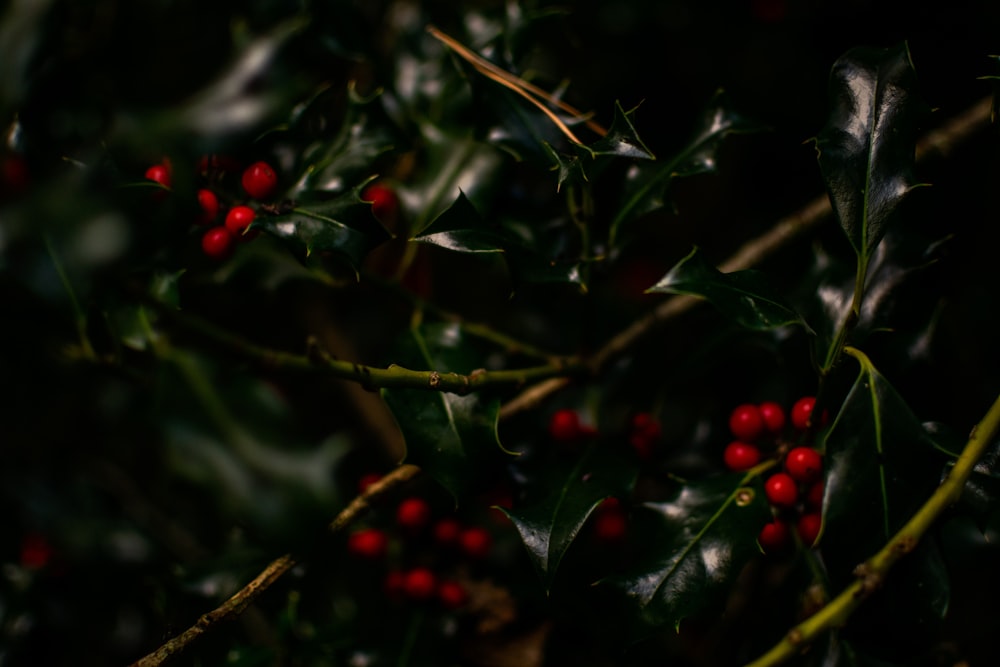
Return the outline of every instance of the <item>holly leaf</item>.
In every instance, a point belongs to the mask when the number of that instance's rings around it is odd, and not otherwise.
[[[605,136],[587,147],[592,155],[606,155],[636,159],[649,160],[656,160],[655,156],[646,146],[640,138],[632,120],[636,107],[626,112],[622,107],[620,102],[616,101],[614,118],[611,126]]]
[[[274,215],[258,214],[247,231],[260,230],[284,241],[304,258],[319,253],[333,253],[346,259],[355,271],[369,251],[390,238],[389,234],[373,215],[370,204],[361,199],[359,186],[331,199],[296,206],[289,211]]]
[[[740,271],[724,274],[707,262],[696,247],[653,286],[646,290],[647,293],[662,293],[685,294],[706,299],[723,313],[744,327],[757,330],[766,330],[797,323],[810,330],[800,315],[789,306],[768,281],[764,273],[751,270]]]
[[[473,475],[469,472],[476,464],[499,452],[508,453],[501,446],[497,430],[500,405],[499,400],[482,398],[478,393],[462,396],[456,394],[420,389],[392,389],[382,389],[381,395],[391,410],[403,434],[407,447],[406,460],[419,466],[446,488],[457,498],[463,495]],[[481,366],[479,357],[465,340],[460,324],[435,324],[410,329],[399,339],[391,356],[399,365],[410,368],[445,369],[455,372],[470,373]]]
[[[731,109],[728,99],[722,91],[717,91],[702,114],[691,141],[668,161],[662,163],[638,165],[628,172],[623,199],[610,225],[609,246],[614,248],[624,228],[644,214],[664,207],[667,199],[667,191],[675,178],[716,171],[716,154],[724,139],[729,135],[759,131],[761,127],[749,121]]]
[[[678,482],[666,502],[644,504],[647,526],[635,532],[643,535],[647,559],[629,572],[601,581],[624,593],[633,606],[641,629],[652,629],[671,624],[677,627],[684,618],[702,611],[719,600],[747,562],[760,553],[756,540],[757,533],[771,515],[761,483],[748,475],[728,474],[694,482]]]
[[[551,590],[558,566],[595,508],[608,497],[624,495],[629,492],[637,476],[635,464],[605,449],[595,447],[564,469],[550,470],[546,479],[536,482],[546,490],[545,495],[529,505],[505,512],[514,524],[547,592]]]
[[[848,52],[834,63],[830,79],[830,91],[833,107],[827,123],[815,140],[819,163],[835,212],[862,265],[866,266],[873,250],[878,244],[906,196],[919,185],[914,179],[914,158],[918,103],[913,96],[916,78],[905,43],[891,49],[857,48]]]
[[[454,251],[469,253],[492,253],[503,252],[506,241],[501,229],[490,226],[461,191],[455,201],[443,212],[433,220],[429,226],[412,239],[415,241],[435,245]]]
[[[848,576],[855,565],[882,546],[922,504],[939,483],[941,467],[947,455],[936,447],[929,434],[894,388],[875,368],[868,357],[855,348],[847,347],[845,352],[859,362],[859,373],[829,431],[824,444],[826,467],[823,537],[824,554],[829,558],[831,576]]]

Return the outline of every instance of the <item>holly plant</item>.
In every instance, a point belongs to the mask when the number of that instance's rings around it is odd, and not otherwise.
[[[950,121],[931,110],[908,42],[851,46],[829,62],[824,117],[802,141],[817,191],[780,194],[786,216],[770,225],[724,218],[674,234],[703,191],[751,177],[729,157],[749,146],[766,152],[775,132],[723,89],[707,93],[684,125],[661,124],[629,89],[610,99],[588,99],[541,53],[572,11],[537,3],[222,3],[194,21],[188,3],[52,3],[7,3],[0,28],[4,76],[0,90],[0,287],[3,297],[3,575],[0,581],[0,663],[20,664],[441,665],[974,665],[995,650],[1000,406],[994,336],[998,301],[983,265],[990,235],[962,219],[969,196],[995,215],[988,181],[961,190],[942,168],[972,139],[994,151],[989,98]],[[994,168],[963,164],[960,179]]]

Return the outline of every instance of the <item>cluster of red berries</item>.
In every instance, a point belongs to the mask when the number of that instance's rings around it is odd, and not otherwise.
[[[550,438],[558,444],[565,445],[578,444],[597,435],[597,430],[592,426],[584,422],[578,411],[570,408],[562,408],[553,412],[549,419],[548,430]],[[628,444],[639,459],[648,460],[653,456],[662,434],[660,422],[648,412],[639,412],[632,416],[626,436]]]
[[[822,522],[821,512],[824,492],[822,477],[823,466],[822,455],[808,444],[800,444],[787,450],[785,437],[786,417],[784,409],[778,403],[767,402],[759,404],[741,404],[732,411],[729,422],[730,430],[736,439],[729,443],[723,453],[724,462],[729,469],[739,471],[751,469],[761,461],[761,444],[769,443],[782,458],[783,470],[770,475],[764,482],[765,493],[774,513],[774,518],[762,528],[758,536],[759,545],[766,553],[775,553],[786,549],[792,541],[792,524],[804,545],[813,546],[818,538]],[[796,436],[800,439],[811,430],[816,397],[808,396],[801,398],[793,404],[788,420]],[[820,425],[825,424],[828,415],[824,412],[821,416]]]
[[[464,606],[468,600],[468,592],[465,586],[455,578],[446,574],[433,562],[419,561],[404,567],[400,563],[413,560],[407,552],[421,540],[429,540],[436,558],[451,554],[466,563],[482,562],[491,554],[493,534],[482,526],[466,525],[454,515],[436,516],[430,502],[420,496],[408,496],[396,504],[391,527],[384,528],[371,526],[356,529],[348,536],[347,545],[348,552],[357,559],[386,565],[383,584],[386,594],[391,600],[425,603],[435,602],[447,610],[455,610]],[[358,487],[362,490],[377,479],[378,475],[362,477]]]
[[[278,188],[278,175],[274,168],[266,161],[257,161],[242,171],[241,182],[243,192],[249,199],[235,199],[223,218],[222,224],[217,224],[223,206],[217,193],[209,187],[202,187],[197,190],[196,197],[200,212],[196,223],[209,227],[202,235],[201,244],[203,252],[212,259],[221,260],[227,258],[231,253],[237,240],[251,238],[246,231],[256,216],[256,209],[250,205],[249,200],[264,201],[272,197]],[[211,180],[221,172],[239,165],[233,160],[216,156],[205,156],[199,162],[197,171],[201,177]],[[172,183],[172,174],[169,160],[149,167],[145,173],[145,178],[170,190]]]

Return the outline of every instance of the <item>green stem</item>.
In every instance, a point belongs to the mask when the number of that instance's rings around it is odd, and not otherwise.
[[[820,371],[820,375],[826,377],[839,358],[846,344],[850,334],[859,321],[864,293],[864,289],[867,278],[868,259],[859,255],[858,260],[851,308],[838,330],[835,338],[827,353],[823,366]]]
[[[413,615],[407,629],[400,651],[397,662],[397,667],[406,667],[410,662],[410,657],[417,640],[423,620],[423,612],[417,610]]]
[[[746,667],[774,667],[793,657],[822,633],[843,625],[860,604],[879,587],[893,565],[901,558],[915,549],[918,543],[940,515],[960,498],[962,490],[974,467],[991,443],[1000,433],[1000,395],[973,431],[965,447],[947,477],[924,504],[882,549],[858,568],[858,578],[834,599],[812,616],[789,631],[786,636],[766,653],[750,663]]]
[[[354,381],[371,390],[383,388],[408,388],[447,392],[462,395],[492,387],[519,385],[540,380],[585,372],[585,366],[577,360],[558,360],[536,366],[505,370],[477,369],[468,374],[430,370],[414,370],[395,365],[386,368],[370,366],[354,362],[334,359],[316,345],[311,346],[309,354],[303,355],[262,347],[202,319],[156,304],[152,304],[164,315],[185,327],[269,368],[282,370],[325,373],[338,378]]]
[[[69,298],[74,315],[74,323],[84,357],[91,360],[96,360],[97,356],[87,333],[87,318],[76,296],[75,291],[48,235],[44,233],[44,240],[47,251],[63,287]]]

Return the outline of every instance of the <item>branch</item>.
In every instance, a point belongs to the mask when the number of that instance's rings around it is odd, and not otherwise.
[[[764,234],[745,243],[717,268],[724,273],[747,269],[759,264],[790,242],[823,222],[832,212],[828,196],[824,194],[813,199],[793,213],[781,219]],[[663,302],[647,315],[636,321],[613,337],[586,362],[592,373],[597,375],[610,363],[663,324],[689,311],[700,300],[687,296],[674,296]],[[915,155],[918,162],[937,156],[945,157],[958,145],[989,126],[992,109],[992,97],[987,97],[952,118],[942,126],[924,136],[917,144]],[[529,387],[502,407],[501,418],[506,418],[537,405],[570,383],[564,378],[557,378]]]
[[[878,588],[893,565],[901,558],[912,551],[937,518],[960,498],[963,487],[974,467],[989,445],[1000,433],[1000,395],[973,431],[960,456],[944,481],[914,516],[893,536],[885,547],[856,569],[857,579],[834,599],[808,619],[791,629],[786,636],[766,653],[750,663],[747,667],[773,667],[796,655],[819,635],[833,628],[842,626],[859,605]]]
[[[266,590],[297,564],[292,554],[286,554],[270,562],[259,575],[215,609],[201,616],[196,623],[146,656],[133,663],[130,667],[158,667],[183,651],[198,638],[222,622],[233,619],[239,615]],[[350,503],[329,525],[329,530],[334,533],[344,530],[348,525],[369,508],[374,500],[414,477],[420,471],[416,466],[405,464],[398,467],[370,486]]]

